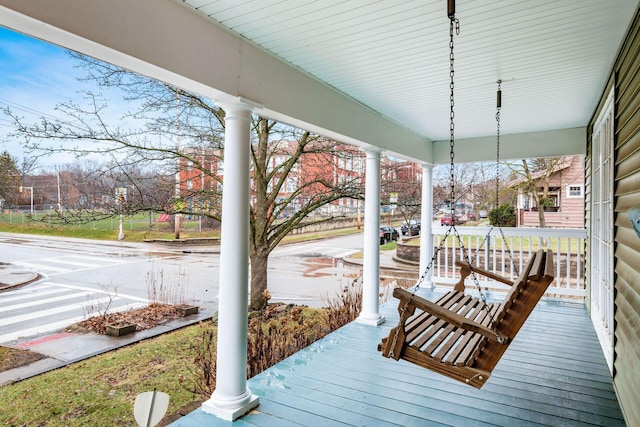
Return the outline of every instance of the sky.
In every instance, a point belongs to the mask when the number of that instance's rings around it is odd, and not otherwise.
[[[2,108],[9,107],[17,113],[29,118],[34,118],[45,115],[55,116],[55,105],[62,100],[70,98],[69,88],[73,88],[77,83],[78,70],[74,68],[69,56],[64,49],[40,41],[0,27],[0,104]],[[0,118],[0,133],[6,145],[5,135],[12,130],[10,121],[3,114]],[[15,144],[10,143],[7,148],[10,152],[16,149]]]
[[[81,96],[80,91],[84,89],[97,90],[88,83],[78,80],[85,72],[78,68],[66,49],[12,31],[0,26],[0,110],[8,107],[15,113],[24,117],[27,122],[36,122],[39,117],[58,118],[64,117],[55,110],[56,104],[73,100],[79,100]],[[12,122],[0,111],[0,151],[7,150],[10,154],[19,159],[26,155],[17,141],[7,136],[13,129]],[[39,160],[38,165],[42,167],[74,161],[72,157],[64,155],[58,155],[54,157]]]

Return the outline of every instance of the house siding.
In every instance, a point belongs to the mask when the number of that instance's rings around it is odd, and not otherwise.
[[[559,206],[560,208],[558,212],[545,212],[545,222],[547,227],[564,228],[583,228],[585,215],[584,206],[584,197],[569,197],[567,193],[569,186],[578,185],[583,185],[585,177],[585,168],[581,156],[575,156],[571,158],[571,164],[567,167],[556,172],[550,176],[549,183],[549,187],[557,187],[561,188],[559,199]],[[538,212],[534,210],[522,212],[522,221],[521,225],[527,227],[539,227],[540,224]]]
[[[614,384],[628,425],[640,425],[640,407],[637,403],[640,392],[640,325],[640,244],[627,215],[629,208],[640,204],[640,58],[637,53],[640,49],[640,15],[637,11],[614,66],[611,81],[615,81],[615,115],[614,224],[615,262],[614,266],[615,306],[614,358],[613,363]],[[586,169],[586,195],[591,194],[590,168]],[[590,197],[586,197],[586,224],[591,220],[591,213],[589,209]],[[589,165],[592,151],[591,142],[591,132],[589,132],[589,141],[587,153],[587,165]],[[608,92],[608,88],[604,93],[599,110]],[[586,267],[590,268],[592,260],[588,260]],[[594,123],[595,117],[590,124],[590,130]]]

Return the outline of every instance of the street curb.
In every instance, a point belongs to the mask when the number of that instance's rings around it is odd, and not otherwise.
[[[216,313],[206,312],[200,312],[197,316],[190,320],[176,319],[167,323],[147,330],[136,332],[134,336],[129,336],[127,342],[122,343],[122,338],[116,337],[112,338],[113,344],[100,350],[96,351],[68,360],[60,360],[54,357],[46,357],[31,364],[0,372],[0,387],[20,382],[33,377],[65,367],[99,355],[136,344],[143,341],[150,339],[194,325],[201,322],[211,320]],[[31,351],[38,353],[37,348]]]
[[[380,269],[402,271],[415,271],[419,264],[411,264],[399,261],[394,255],[393,257],[388,257],[391,261],[401,265],[388,265],[388,263],[380,262]],[[361,266],[363,265],[363,260],[357,258],[349,257],[345,257],[341,260],[347,264]]]
[[[41,279],[42,277],[39,273],[27,272],[14,272],[4,273],[0,274],[0,291],[8,290],[29,284]],[[18,275],[27,276],[22,278],[8,281],[7,278],[11,278],[11,275]]]

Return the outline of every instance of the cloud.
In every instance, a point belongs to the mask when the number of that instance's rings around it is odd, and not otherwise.
[[[38,121],[40,117],[65,119],[62,114],[56,110],[56,106],[62,103],[72,101],[79,104],[85,104],[85,95],[80,92],[86,89],[101,94],[106,98],[109,106],[104,117],[116,126],[123,125],[122,116],[130,108],[130,104],[122,98],[121,93],[116,90],[108,91],[100,90],[90,82],[79,80],[85,74],[82,69],[77,67],[77,60],[71,57],[67,50],[43,41],[0,27],[0,108],[8,107],[24,118],[27,123]],[[5,116],[0,116],[0,150],[6,150],[19,157],[24,155],[22,148],[18,142],[6,136],[14,130],[10,122]],[[73,160],[71,155],[52,156],[47,162],[60,162],[60,159]],[[136,124],[128,122],[129,127]]]

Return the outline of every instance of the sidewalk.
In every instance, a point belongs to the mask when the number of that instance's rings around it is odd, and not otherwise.
[[[27,349],[45,356],[45,358],[28,365],[5,371],[0,373],[0,387],[9,384],[29,378],[104,353],[182,328],[213,317],[215,310],[209,309],[187,317],[173,320],[164,324],[128,335],[120,337],[114,337],[92,333],[82,334],[63,332],[58,332],[42,336],[29,341],[22,342],[12,346],[13,348]]]
[[[34,272],[26,271],[22,269],[19,269],[10,265],[2,265],[0,268],[0,291],[6,290],[27,284],[39,279],[39,274]]]
[[[104,353],[193,324],[212,317],[216,310],[212,308],[206,309],[201,308],[200,312],[187,318],[174,320],[147,330],[141,331],[121,337],[114,337],[96,334],[80,334],[64,332],[56,332],[13,345],[16,348],[27,349],[45,356],[45,358],[25,366],[5,371],[0,373],[0,387],[16,382]],[[26,271],[10,265],[0,266],[0,292],[28,284],[39,279],[40,275],[34,272]],[[380,251],[380,268],[402,271],[417,271],[418,266],[398,261],[395,257],[395,251]],[[363,257],[345,257],[343,262],[355,265],[362,265]],[[182,249],[194,253],[203,252],[214,252],[216,249],[191,247]]]
[[[5,371],[0,372],[0,387],[19,381],[107,352],[193,324],[212,317],[216,310],[211,308],[207,309],[201,309],[200,313],[180,319],[176,319],[148,330],[139,331],[132,334],[120,337],[114,337],[92,333],[82,334],[63,332],[52,333],[12,345],[11,347],[28,350],[44,355],[44,358],[28,365]],[[5,291],[32,283],[41,277],[38,273],[26,270],[10,265],[0,265],[0,295]]]

